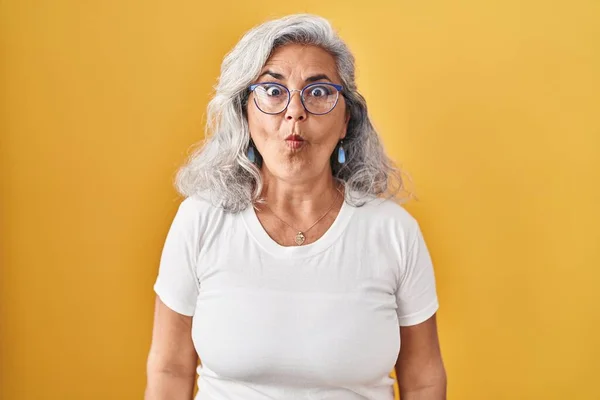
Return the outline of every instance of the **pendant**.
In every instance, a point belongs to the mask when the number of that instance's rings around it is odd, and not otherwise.
[[[303,232],[298,232],[295,238],[295,241],[297,245],[302,245],[304,243],[305,239],[305,234],[304,236]]]

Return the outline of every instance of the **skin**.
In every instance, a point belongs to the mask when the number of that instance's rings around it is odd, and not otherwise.
[[[314,115],[307,112],[302,105],[299,92],[292,92],[292,98],[286,110],[279,114],[271,115],[261,112],[254,102],[254,92],[250,96],[246,110],[252,139],[263,160],[261,172],[264,182],[263,195],[273,212],[267,208],[257,211],[258,218],[274,240],[283,245],[293,245],[293,238],[298,230],[305,230],[321,217],[333,203],[335,208],[322,221],[308,232],[306,244],[314,241],[324,233],[335,218],[343,200],[338,194],[329,163],[330,157],[339,141],[345,137],[349,119],[344,98],[340,93],[337,105],[330,113],[323,115]],[[341,84],[334,57],[319,47],[292,44],[278,48],[266,63],[255,82],[278,82],[291,89],[303,89],[308,83],[323,82]],[[291,134],[297,134],[305,140],[299,149],[285,139]],[[297,228],[292,229],[278,218]]]
[[[304,109],[298,92],[293,92],[291,102],[285,111],[276,115],[264,114],[254,105],[252,93],[246,109],[252,138],[263,159],[261,173],[265,183],[263,195],[270,207],[257,210],[257,215],[264,228],[275,241],[284,246],[292,245],[297,229],[305,229],[314,223],[333,203],[333,207],[319,223],[307,233],[306,244],[315,241],[330,227],[338,213],[343,200],[338,194],[329,163],[330,157],[340,139],[345,137],[349,119],[344,99],[341,95],[337,106],[327,115],[311,115]],[[172,399],[190,399],[192,395],[198,358],[193,345],[191,334],[192,317],[181,315],[170,309],[157,296],[156,301],[152,342],[147,364],[148,381],[145,396],[145,400]],[[435,315],[421,324],[398,328],[402,345],[395,368],[402,400],[444,400],[446,396],[446,376],[441,356]],[[277,49],[268,60],[256,82],[279,82],[291,89],[300,89],[312,82],[311,77],[326,75],[316,81],[341,84],[334,58],[327,52],[317,47],[292,44]],[[300,147],[285,140],[291,134],[299,135],[305,140]],[[282,219],[296,228],[290,228]]]
[[[440,349],[437,327],[437,318],[435,314],[427,320],[417,325],[400,327],[401,348],[395,368],[400,393],[402,400],[446,400],[447,379]]]
[[[192,399],[195,381],[198,357],[194,347],[191,334],[192,318],[178,313],[166,306],[159,297],[155,295],[154,320],[153,324],[152,341],[146,365],[147,381],[144,400],[188,400]]]
[[[254,103],[254,93],[252,93],[247,106],[248,121],[252,138],[263,158],[263,174],[274,186],[276,181],[283,181],[290,184],[305,184],[315,179],[326,181],[331,180],[329,162],[329,158],[340,139],[345,138],[349,116],[346,114],[344,97],[340,95],[338,103],[330,113],[323,115],[310,114],[303,107],[299,92],[293,92],[291,101],[286,110],[276,116],[262,113]],[[308,84],[315,82],[342,83],[337,71],[334,58],[324,50],[311,46],[303,46],[294,44],[278,48],[266,63],[255,83],[268,82],[279,82],[291,89],[301,89]],[[297,150],[285,142],[285,138],[293,132],[305,138],[305,145]]]

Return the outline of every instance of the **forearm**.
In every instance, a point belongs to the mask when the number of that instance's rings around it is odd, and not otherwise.
[[[171,374],[167,372],[154,372],[148,374],[144,400],[192,400],[195,381],[195,376],[180,376]]]
[[[433,386],[425,387],[409,390],[402,390],[400,387],[400,396],[401,400],[446,400],[446,386],[445,382],[441,382],[438,384]]]

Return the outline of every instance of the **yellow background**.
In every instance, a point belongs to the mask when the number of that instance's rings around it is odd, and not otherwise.
[[[246,30],[269,17],[304,11],[322,14],[332,21],[358,58],[358,82],[389,152],[413,178],[419,200],[406,206],[421,223],[436,266],[441,304],[439,319],[441,342],[449,379],[449,399],[470,400],[523,399],[599,400],[600,342],[600,211],[600,1],[371,1],[351,4],[347,1],[255,2],[149,1],[4,1],[0,3],[1,86],[0,121],[0,230],[0,398],[4,400],[55,399],[142,399],[151,331],[154,281],[162,242],[179,201],[170,182],[191,145],[201,138],[206,107],[222,58]]]

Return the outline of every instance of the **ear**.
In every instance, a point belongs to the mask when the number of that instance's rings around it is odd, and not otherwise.
[[[344,126],[343,127],[343,132],[341,136],[340,135],[340,139],[344,139],[346,136],[349,122],[350,118],[350,114],[348,113],[345,118]]]

